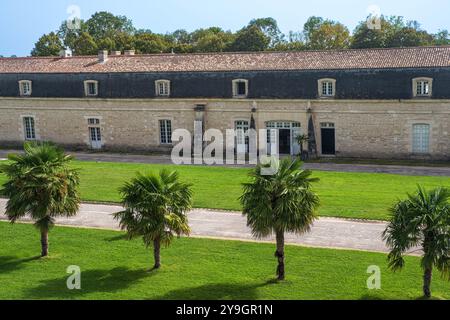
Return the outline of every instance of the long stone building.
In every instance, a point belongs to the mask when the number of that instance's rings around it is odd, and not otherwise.
[[[133,51],[110,53],[103,51],[97,56],[72,57],[68,52],[63,52],[60,57],[0,58],[0,146],[20,146],[24,140],[47,140],[70,148],[114,150],[169,151],[172,145],[172,132],[179,128],[194,132],[194,121],[203,121],[204,128],[247,130],[251,127],[277,130],[278,147],[281,154],[297,154],[300,149],[295,137],[301,133],[310,135],[309,152],[319,156],[337,157],[450,159],[450,46],[410,48],[288,52],[135,55]],[[238,139],[237,147],[245,147],[245,139]]]

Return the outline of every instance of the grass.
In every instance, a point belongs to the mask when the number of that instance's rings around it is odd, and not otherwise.
[[[119,187],[139,171],[144,172],[157,171],[163,168],[170,168],[179,172],[183,180],[193,184],[194,200],[194,206],[200,208],[235,210],[241,209],[238,199],[241,194],[241,184],[248,180],[249,169],[243,168],[210,167],[198,166],[186,166],[121,163],[74,162],[73,166],[81,170],[81,196],[84,201],[115,202],[120,202]],[[406,192],[413,192],[418,184],[431,188],[441,186],[450,187],[450,179],[446,177],[404,176],[391,174],[361,173],[327,172],[315,171],[314,175],[322,180],[314,186],[321,199],[322,204],[319,210],[321,216],[384,220],[388,219],[388,209],[396,199],[405,197]],[[0,174],[0,183],[5,182],[5,177]]]
[[[421,273],[418,257],[406,257],[406,267],[402,272],[394,274],[386,269],[386,254],[286,246],[287,280],[281,283],[274,282],[276,262],[273,257],[274,245],[266,244],[188,238],[176,239],[171,247],[162,250],[162,270],[148,271],[152,265],[152,252],[146,249],[140,240],[125,241],[121,232],[57,227],[50,232],[50,257],[42,259],[35,256],[40,252],[39,234],[33,226],[22,224],[11,225],[0,221],[0,233],[5,241],[0,248],[0,299],[166,299],[170,300],[187,299],[239,299],[417,299],[421,297]],[[66,268],[72,265],[81,267],[81,290],[70,291],[66,287],[67,275]],[[381,267],[381,290],[367,290],[366,283],[368,278],[367,269],[371,264]],[[435,274],[432,285],[434,296],[441,299],[450,299],[450,285]]]
[[[348,164],[376,165],[412,166],[429,167],[450,167],[450,161],[446,161],[444,160],[440,161],[432,160],[417,160],[413,159],[409,160],[385,159],[372,159],[350,158],[321,158],[317,159],[310,159],[305,162],[312,163],[325,163]]]

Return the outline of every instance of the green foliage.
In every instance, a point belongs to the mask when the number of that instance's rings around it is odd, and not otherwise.
[[[64,154],[63,150],[47,142],[42,143],[28,142],[24,145],[25,154],[11,154],[8,158],[10,162],[0,165],[0,172],[6,175],[7,179],[0,193],[9,199],[7,205],[5,213],[11,222],[15,222],[28,214],[41,231],[48,231],[54,224],[54,219],[58,216],[72,216],[77,213],[80,201],[78,192],[79,180],[79,175],[77,171],[68,167],[72,157]]]
[[[349,47],[351,40],[350,33],[347,27],[342,24],[341,23],[329,20],[325,20],[319,17],[311,17],[305,24],[303,33],[305,41],[306,48],[311,49],[343,49]]]
[[[391,249],[389,256],[389,265],[394,271],[404,267],[404,254],[417,247],[421,247],[424,253],[422,257],[421,265],[424,270],[436,267],[446,279],[450,279],[450,189],[440,188],[429,191],[419,187],[416,193],[412,195],[408,195],[408,199],[399,201],[391,209],[392,218],[388,226],[383,235],[386,242]]]
[[[351,47],[356,49],[363,48],[379,48],[402,47],[420,46],[445,44],[445,41],[442,41],[442,36],[445,36],[445,32],[437,35],[436,36],[420,29],[420,24],[416,21],[405,21],[403,17],[393,16],[389,17],[381,16],[381,29],[369,29],[367,25],[366,21],[362,21],[357,27],[354,32]]]
[[[347,27],[337,21],[315,16],[310,17],[304,25],[303,30],[297,31],[289,31],[286,35],[281,32],[275,19],[270,17],[254,19],[250,21],[248,25],[235,33],[216,27],[195,30],[191,32],[181,29],[165,34],[157,34],[148,29],[136,30],[131,20],[124,16],[117,16],[107,12],[97,12],[87,20],[80,20],[80,30],[70,30],[64,21],[56,33],[45,35],[37,42],[32,55],[58,55],[56,47],[63,46],[73,49],[75,55],[94,54],[100,49],[119,51],[134,49],[139,53],[168,53],[172,52],[181,53],[204,52],[245,51],[292,51],[316,49],[320,50],[352,48],[379,48],[434,45],[450,45],[448,30],[441,30],[435,35],[421,29],[419,23],[415,21],[407,21],[402,17],[381,17],[381,30],[368,29],[366,21],[362,21],[351,35]]]
[[[56,33],[52,32],[50,33],[42,36],[35,45],[35,46],[31,53],[32,56],[58,56],[60,51],[63,49],[63,45],[60,39]]]
[[[240,199],[243,207],[243,212],[247,217],[248,224],[251,229],[254,236],[260,238],[270,235],[277,231],[284,232],[292,232],[300,234],[309,231],[312,222],[317,218],[317,214],[316,210],[319,205],[319,197],[311,189],[311,184],[319,180],[311,177],[312,172],[308,170],[301,170],[301,161],[286,159],[280,162],[278,173],[274,175],[261,175],[262,166],[258,166],[251,174],[252,181],[248,183],[243,183],[243,194]]]
[[[254,25],[245,28],[237,32],[236,37],[234,41],[231,46],[231,51],[263,51],[267,49],[270,43],[270,38],[264,34],[258,26]]]
[[[158,175],[152,174],[145,175],[139,174],[120,189],[122,196],[122,203],[126,210],[114,214],[114,218],[118,220],[122,229],[127,230],[127,234],[130,239],[138,236],[142,236],[144,242],[147,247],[153,244],[154,241],[160,241],[163,245],[168,246],[171,242],[174,236],[188,235],[190,232],[186,213],[192,208],[192,192],[189,184],[183,183],[179,181],[178,173],[174,171],[162,170]]]
[[[76,55],[96,55],[98,52],[98,46],[94,39],[89,33],[85,32],[84,32],[74,41],[73,46],[73,50]]]

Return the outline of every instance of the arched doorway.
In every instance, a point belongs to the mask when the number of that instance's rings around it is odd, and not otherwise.
[[[296,137],[301,134],[301,126],[300,122],[288,121],[270,121],[266,123],[266,127],[268,131],[268,145],[269,153],[278,144],[278,153],[283,155],[298,155],[300,152],[300,146],[297,142]],[[276,137],[278,137],[278,141],[276,141]]]

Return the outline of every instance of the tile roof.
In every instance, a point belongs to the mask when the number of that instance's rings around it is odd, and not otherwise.
[[[378,49],[346,50],[318,51],[235,53],[176,54],[163,54],[124,56],[112,56],[104,63],[99,63],[97,56],[77,56],[69,58],[49,57],[0,58],[0,73],[104,73],[127,72],[189,72],[212,71],[253,71],[276,70],[316,70],[351,69],[415,68],[440,67],[450,67],[450,46],[443,46],[439,47],[425,47]]]

